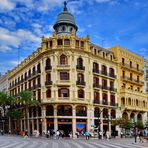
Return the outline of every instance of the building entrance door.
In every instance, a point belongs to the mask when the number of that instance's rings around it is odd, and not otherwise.
[[[59,124],[58,127],[59,131],[64,134],[62,135],[65,137],[69,137],[69,135],[72,131],[72,125],[68,124]]]
[[[58,129],[63,135],[61,136],[69,137],[69,135],[72,131],[72,119],[58,119]]]

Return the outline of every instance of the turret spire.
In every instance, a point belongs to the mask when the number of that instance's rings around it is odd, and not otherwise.
[[[64,1],[64,11],[67,11],[67,3],[68,2]]]

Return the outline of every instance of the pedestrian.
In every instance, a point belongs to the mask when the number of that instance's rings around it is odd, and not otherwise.
[[[102,139],[102,134],[103,134],[101,130],[99,132],[99,139]]]
[[[80,136],[79,132],[76,132],[77,139],[78,137],[79,139],[79,134]]]
[[[4,135],[4,132],[2,128],[1,131],[1,135]]]
[[[87,140],[89,140],[90,134],[87,130],[85,133],[86,139]]]
[[[106,131],[106,136],[108,142],[110,137],[110,132],[108,131]]]
[[[123,134],[122,130],[120,134],[121,138],[123,138]]]
[[[56,132],[56,139],[59,139],[60,133],[58,129]]]
[[[139,142],[143,143],[143,135],[142,131],[139,131],[139,135],[138,133],[139,138]]]

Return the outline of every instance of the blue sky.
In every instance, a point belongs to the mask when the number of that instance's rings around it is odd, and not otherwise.
[[[79,28],[77,35],[81,37],[85,37],[88,35],[90,35],[91,42],[107,48],[117,45],[119,45],[136,53],[148,59],[148,0],[80,0],[78,1],[69,2],[68,6],[68,10],[75,16],[76,23]],[[51,36],[53,32],[53,28],[52,27],[56,20],[57,15],[63,10],[63,0],[0,0],[0,71],[3,75],[7,70],[10,70],[18,64],[18,63],[29,55],[41,45],[41,38],[43,35],[47,37]]]

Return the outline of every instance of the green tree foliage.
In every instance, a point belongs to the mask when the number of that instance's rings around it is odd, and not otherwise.
[[[118,125],[122,128],[126,129],[130,129],[132,127],[132,123],[131,120],[130,120],[126,118],[119,118],[117,119],[112,121],[112,124],[116,126],[117,125]]]

